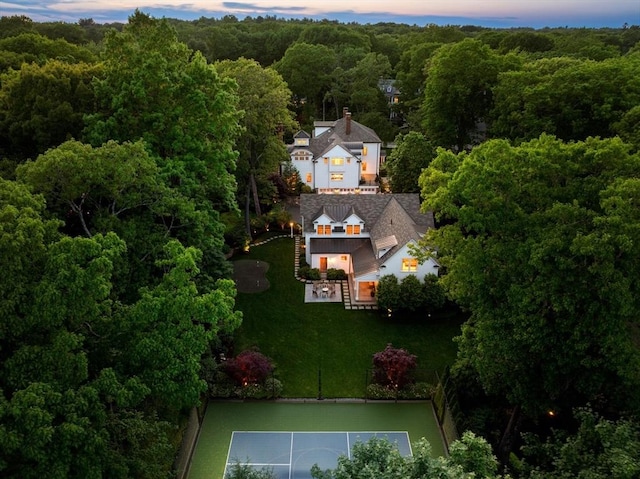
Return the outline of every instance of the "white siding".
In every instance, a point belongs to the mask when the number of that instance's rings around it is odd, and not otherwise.
[[[400,281],[405,277],[410,274],[416,275],[421,282],[427,274],[438,275],[438,269],[437,264],[434,260],[430,259],[421,264],[417,263],[417,270],[414,272],[406,272],[402,271],[402,262],[403,258],[412,258],[408,244],[405,245],[384,262],[384,267],[381,267],[380,272],[380,276],[394,274]]]

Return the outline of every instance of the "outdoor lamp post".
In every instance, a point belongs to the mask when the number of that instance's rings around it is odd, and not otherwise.
[[[293,238],[293,222],[290,222],[290,237]]]

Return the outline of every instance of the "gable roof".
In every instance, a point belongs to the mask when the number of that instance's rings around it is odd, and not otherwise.
[[[419,195],[415,193],[404,193],[400,194],[373,194],[369,195],[351,194],[300,194],[300,214],[304,219],[305,231],[313,231],[313,221],[321,214],[329,212],[335,215],[338,207],[348,207],[353,208],[353,212],[364,221],[368,230],[372,231],[373,227],[383,213],[389,202],[393,199],[404,211],[418,228],[424,231],[434,227],[433,213],[422,213]]]
[[[370,128],[355,121],[350,118],[342,117],[334,122],[328,130],[315,137],[311,137],[305,132],[297,132],[296,138],[302,137],[301,133],[305,133],[309,139],[309,146],[302,147],[297,145],[288,145],[288,150],[290,154],[298,148],[302,148],[312,152],[314,158],[318,158],[335,146],[340,146],[344,148],[354,156],[360,155],[362,151],[364,143],[382,143],[375,131]],[[349,134],[347,134],[347,121],[350,122]]]

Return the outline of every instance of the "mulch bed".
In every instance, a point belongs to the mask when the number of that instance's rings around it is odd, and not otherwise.
[[[234,272],[233,277],[236,283],[238,292],[245,293],[257,293],[269,289],[270,283],[266,277],[266,273],[269,268],[269,263],[263,261],[249,260],[238,260],[233,262],[234,266]]]

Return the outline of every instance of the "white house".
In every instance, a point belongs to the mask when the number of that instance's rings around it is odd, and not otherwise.
[[[416,244],[427,229],[434,227],[433,213],[423,214],[420,210],[419,194],[392,194],[378,195],[336,194],[332,195],[302,194],[300,198],[300,209],[305,249],[305,259],[310,266],[325,271],[330,268],[343,269],[349,276],[356,301],[371,300],[381,276],[393,274],[400,280],[410,274],[416,275],[421,281],[427,273],[437,275],[439,265],[435,259],[429,259],[422,264],[410,253],[409,245]]]
[[[298,172],[302,182],[318,193],[344,194],[377,193],[379,189],[376,180],[380,170],[381,140],[373,130],[351,119],[351,114],[345,108],[343,117],[333,122],[315,122],[313,136],[301,130],[294,137],[294,141],[288,148],[292,164]]]

